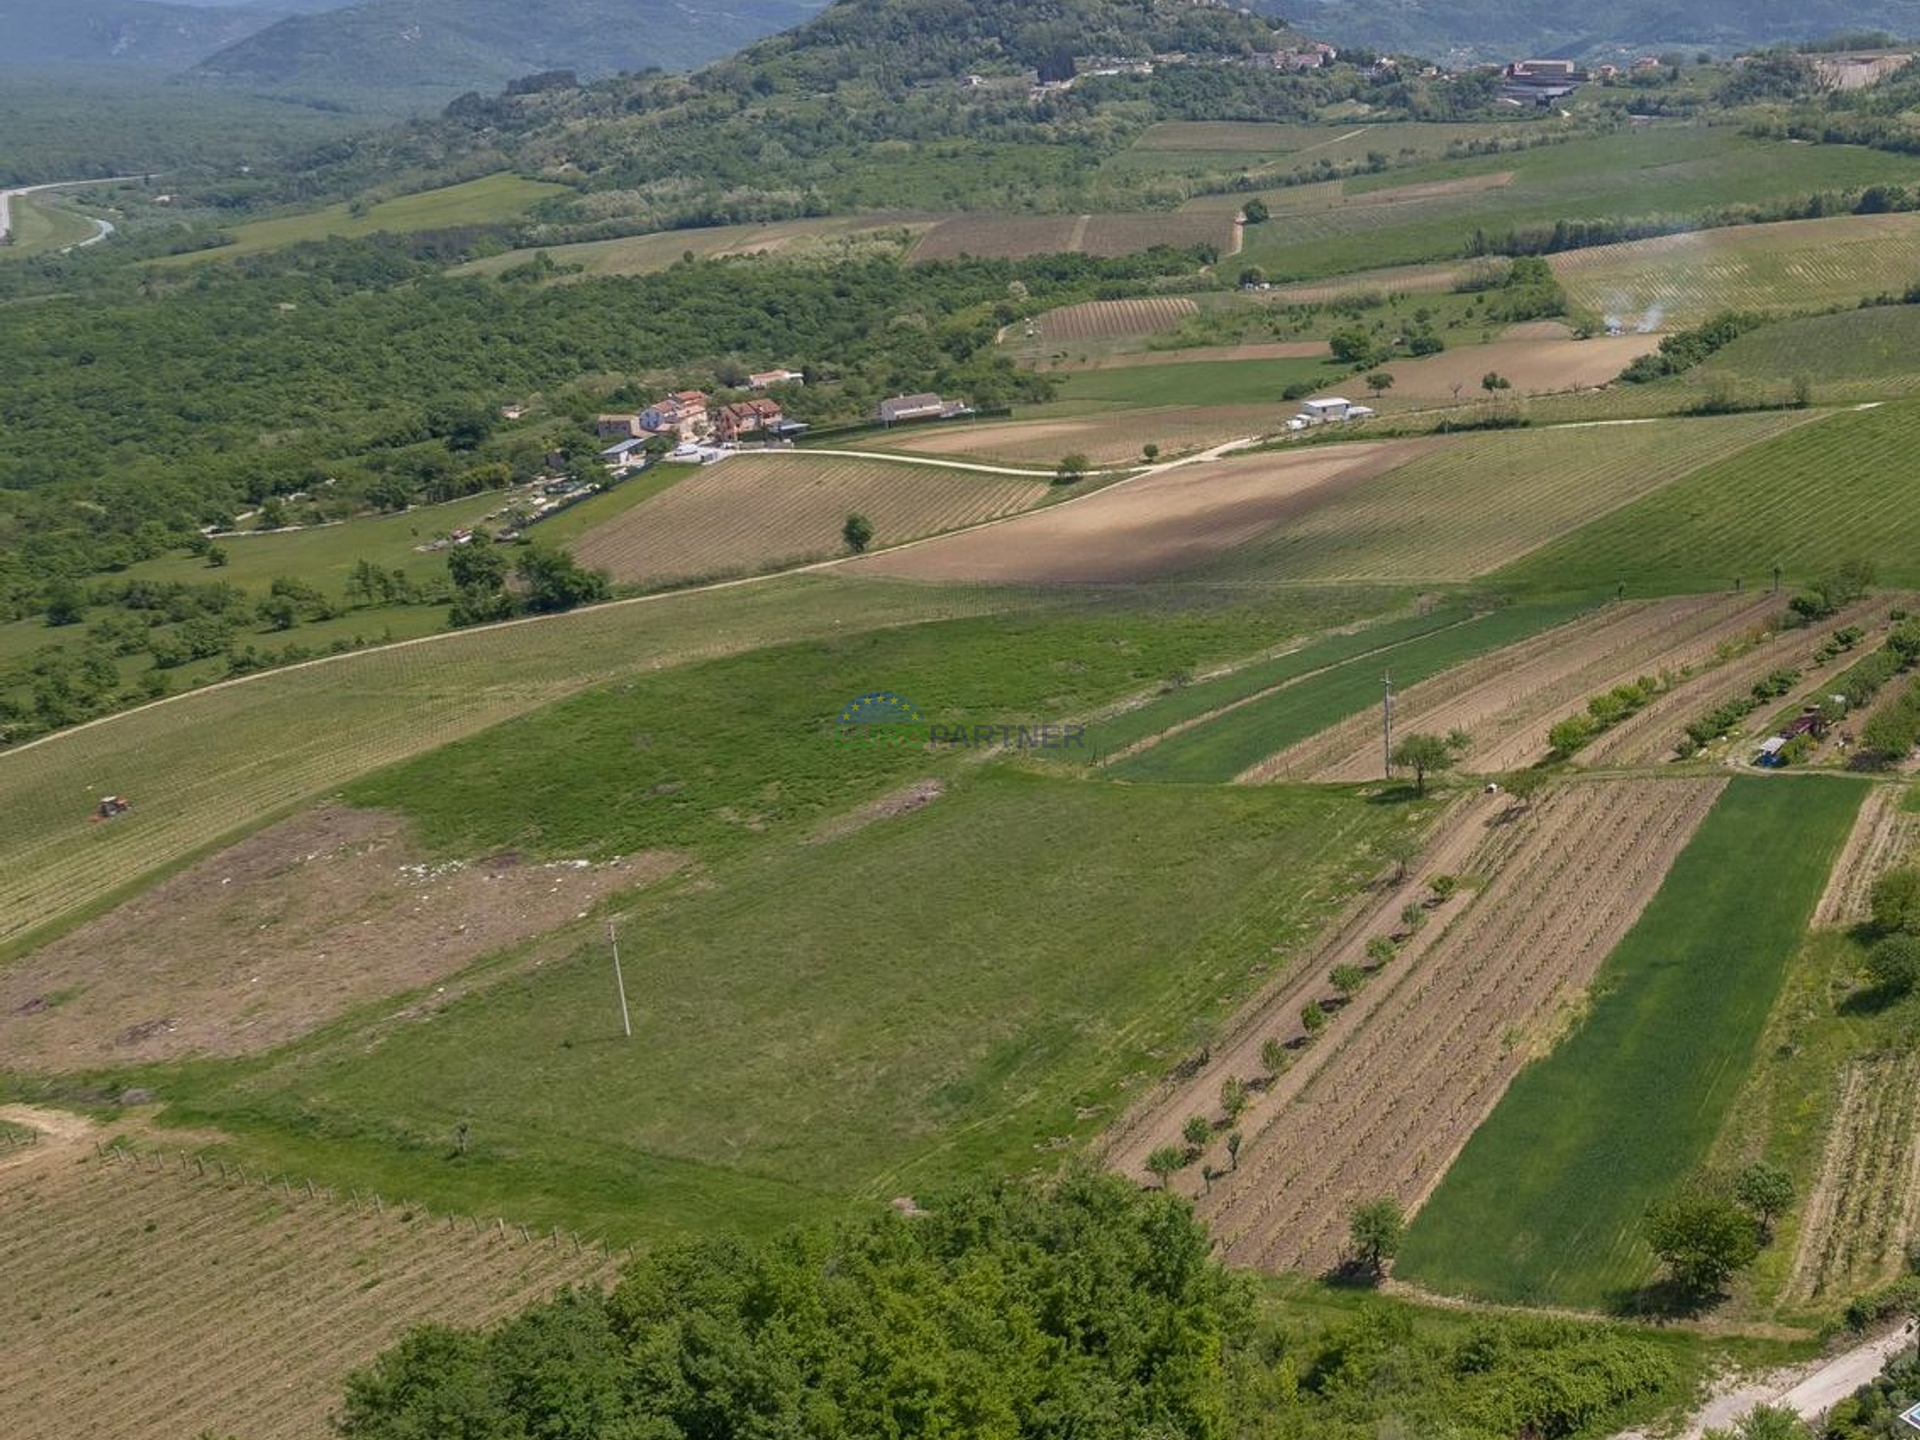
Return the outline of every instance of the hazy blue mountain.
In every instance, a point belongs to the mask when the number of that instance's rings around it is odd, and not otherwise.
[[[754,39],[798,23],[819,8],[818,0],[715,0],[710,4],[654,0],[373,0],[329,11],[288,17],[210,56],[194,69],[198,78],[303,94],[350,94],[357,91],[418,92],[425,98],[472,90],[496,91],[509,79],[540,71],[566,69],[588,78],[653,66],[681,70],[729,54]]]
[[[178,70],[193,64],[221,48],[269,26],[293,10],[298,3],[215,7],[201,4],[162,3],[158,0],[0,0],[0,66],[32,66],[75,63]]]

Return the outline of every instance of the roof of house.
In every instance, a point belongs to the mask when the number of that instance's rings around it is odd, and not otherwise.
[[[901,408],[921,406],[942,406],[945,402],[940,395],[928,392],[909,395],[902,395],[891,397],[882,403]]]
[[[646,442],[640,439],[628,439],[616,443],[603,449],[599,452],[602,457],[616,457],[625,455],[636,449],[641,448]]]

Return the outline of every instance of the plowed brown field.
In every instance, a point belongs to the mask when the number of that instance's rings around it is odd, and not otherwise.
[[[1765,597],[1697,597],[1616,605],[1413,686],[1396,698],[1395,722],[1399,733],[1465,731],[1473,741],[1464,764],[1477,773],[1501,772],[1530,763],[1547,753],[1546,731],[1554,721],[1583,708],[1588,697],[1639,676],[1702,662],[1727,640],[1747,632],[1778,604]],[[1355,717],[1261,763],[1240,777],[1244,782],[1294,777],[1341,782],[1373,777],[1379,765],[1378,718],[1370,713]]]
[[[565,1285],[603,1283],[616,1267],[596,1248],[457,1221],[386,1202],[383,1208],[309,1196],[304,1187],[235,1182],[184,1172],[176,1159],[158,1169],[49,1142],[0,1167],[0,1205],[8,1219],[0,1238],[0,1334],[0,1394],[5,1395],[5,1432],[14,1440],[174,1440],[200,1433],[297,1440],[324,1434],[346,1372],[371,1360],[406,1327],[430,1320],[477,1324],[499,1319]]]
[[[1098,464],[1141,460],[1142,445],[1153,442],[1166,454],[1204,448],[1239,436],[1258,436],[1274,430],[1284,419],[1277,405],[1172,406],[1114,414],[1009,422],[974,422],[962,427],[938,427],[884,438],[886,448],[912,454],[979,457],[1013,464],[1030,463],[1055,464],[1063,455],[1079,452]]]
[[[1258,464],[1205,461],[1115,485],[1084,498],[983,530],[946,537],[901,552],[853,562],[853,569],[912,578],[1000,583],[1095,583],[1143,580],[1192,567],[1266,531],[1289,516],[1403,462],[1417,447],[1404,443],[1327,447],[1261,458]]]
[[[1352,1205],[1388,1194],[1417,1209],[1526,1061],[1549,1047],[1569,1020],[1602,961],[1636,918],[1725,784],[1717,779],[1570,785],[1487,831],[1488,843],[1463,868],[1484,886],[1450,902],[1451,920],[1422,948],[1407,947],[1250,1108],[1240,1123],[1248,1138],[1237,1168],[1198,1201],[1231,1262],[1270,1268],[1326,1269],[1337,1263]],[[1310,992],[1332,959],[1319,956],[1301,985]]]

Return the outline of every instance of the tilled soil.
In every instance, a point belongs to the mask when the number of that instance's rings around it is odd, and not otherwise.
[[[1920,840],[1920,815],[1901,808],[1906,792],[1901,788],[1881,785],[1868,794],[1845,848],[1833,870],[1811,922],[1817,927],[1848,927],[1869,919],[1871,887],[1879,876],[1905,862]]]
[[[1231,1262],[1269,1268],[1328,1269],[1338,1262],[1349,1209],[1359,1200],[1390,1194],[1412,1210],[1422,1203],[1522,1065],[1555,1041],[1606,956],[1652,896],[1726,782],[1710,778],[1570,784],[1523,811],[1486,798],[1462,817],[1483,840],[1463,869],[1481,887],[1456,897],[1400,953],[1252,1105],[1239,1123],[1247,1138],[1237,1169],[1217,1180],[1198,1202]],[[1283,1024],[1292,1004],[1326,994],[1325,973],[1351,950],[1316,957],[1274,1015]],[[1364,933],[1354,933],[1346,945],[1364,945]],[[1185,1113],[1176,1098],[1167,1119]],[[1125,1156],[1141,1153],[1130,1135]]]
[[[912,578],[990,583],[1093,583],[1137,581],[1187,569],[1269,531],[1274,525],[1400,464],[1420,452],[1418,441],[1326,447],[1294,453],[1214,461],[1186,466],[1100,491],[1080,501],[1039,511],[993,526],[854,562],[850,568]]]
[[[482,956],[562,927],[607,894],[660,877],[681,863],[676,855],[644,854],[596,865],[581,860],[538,864],[507,853],[470,863],[429,861],[412,841],[403,817],[329,803],[286,820],[212,856],[0,971],[0,1054],[26,1069],[68,1071],[109,1063],[255,1052],[300,1035],[357,1004],[414,989],[453,974]]]
[[[1914,1118],[1920,1099],[1920,1055],[1861,1060],[1849,1067],[1817,1182],[1802,1207],[1793,1269],[1786,1292],[1789,1300],[1812,1301],[1858,1293],[1897,1274],[1904,1257],[1904,1246],[1920,1208],[1920,1145],[1916,1145]]]

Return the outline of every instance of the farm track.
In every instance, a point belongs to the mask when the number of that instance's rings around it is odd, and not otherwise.
[[[1858,605],[1808,630],[1773,633],[1772,638],[1677,684],[1634,715],[1616,725],[1581,750],[1577,760],[1585,767],[1650,765],[1671,757],[1687,723],[1748,692],[1756,682],[1778,669],[1808,669],[1820,647],[1833,630],[1847,624],[1868,626],[1885,617],[1885,604]],[[1755,715],[1766,716],[1804,694],[1817,693],[1833,672],[1823,671],[1802,680],[1790,694],[1768,702]],[[1778,608],[1777,597],[1767,596],[1752,605],[1748,633],[1772,630],[1766,622]],[[1746,636],[1732,629],[1720,638],[1732,642]],[[1711,653],[1685,663],[1698,664],[1711,657]]]
[[[1556,719],[1583,707],[1588,697],[1635,676],[1705,658],[1728,636],[1748,628],[1765,606],[1726,597],[1689,597],[1681,600],[1615,605],[1412,686],[1395,699],[1398,732],[1463,730],[1473,738],[1468,767],[1482,774],[1518,768],[1546,754],[1546,731]],[[1243,783],[1283,778],[1348,781],[1376,778],[1380,765],[1378,719],[1371,712],[1356,716],[1249,769],[1237,778]]]
[[[1852,833],[1816,909],[1812,923],[1816,927],[1851,927],[1870,918],[1870,889],[1879,876],[1905,862],[1920,840],[1920,815],[1902,808],[1907,792],[1903,787],[1879,786],[1867,795]]]
[[[1920,1108],[1920,1053],[1859,1060],[1849,1067],[1817,1182],[1803,1208],[1793,1269],[1786,1291],[1787,1300],[1811,1303],[1857,1293],[1898,1273],[1920,1204],[1920,1145],[1916,1144],[1916,1110]]]
[[[1338,1262],[1348,1211],[1359,1200],[1388,1193],[1417,1210],[1524,1063],[1547,1045],[1610,950],[1631,926],[1726,783],[1709,780],[1643,780],[1565,787],[1501,827],[1466,869],[1486,884],[1469,902],[1455,901],[1450,924],[1424,950],[1395,959],[1367,1013],[1342,1013],[1242,1122],[1250,1137],[1238,1169],[1198,1202],[1230,1262],[1269,1268],[1327,1269]]]
[[[191,1175],[179,1164],[108,1160],[58,1144],[0,1169],[0,1196],[10,1220],[0,1251],[9,1283],[0,1294],[0,1323],[16,1341],[0,1359],[0,1382],[9,1398],[10,1433],[21,1440],[142,1439],[206,1432],[291,1440],[323,1432],[346,1371],[371,1359],[406,1326],[430,1319],[476,1324],[504,1316],[566,1284],[602,1284],[615,1267],[599,1249],[490,1229],[389,1204],[383,1212],[279,1187]]]

